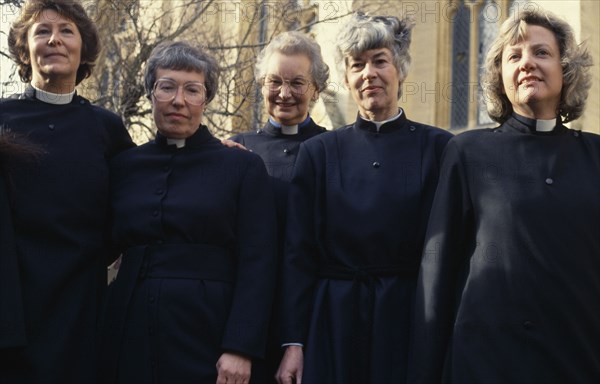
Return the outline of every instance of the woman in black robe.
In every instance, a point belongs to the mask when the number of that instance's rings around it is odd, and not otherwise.
[[[334,383],[403,383],[406,379],[410,326],[417,274],[430,205],[436,186],[441,154],[451,134],[443,130],[408,120],[405,111],[398,107],[401,85],[406,77],[410,63],[409,46],[413,23],[393,17],[375,17],[355,14],[338,34],[337,52],[344,69],[344,81],[360,111],[355,123],[314,137],[301,144],[290,189],[286,242],[282,281],[282,343],[287,345],[277,376],[280,383],[300,382],[311,384]]]
[[[320,47],[313,39],[299,32],[284,32],[275,37],[261,52],[257,58],[255,77],[261,88],[265,109],[269,116],[268,121],[261,129],[236,135],[231,139],[260,156],[265,163],[275,194],[277,214],[278,250],[277,264],[283,259],[283,240],[285,233],[286,212],[289,184],[300,144],[307,139],[326,131],[324,127],[317,125],[309,115],[309,108],[313,102],[317,100],[320,92],[326,89],[329,69],[323,60]],[[275,308],[270,325],[270,334],[265,361],[254,365],[252,382],[262,384],[275,381],[275,374],[283,353],[278,334],[279,321],[276,315],[278,311]]]
[[[206,104],[212,100],[218,87],[218,64],[206,52],[185,42],[166,42],[156,47],[149,58],[145,74],[145,87],[152,104],[153,115],[158,131],[156,139],[119,155],[112,161],[112,211],[114,222],[112,233],[115,245],[123,255],[117,279],[110,285],[104,329],[105,382],[113,383],[248,383],[253,358],[263,358],[272,299],[276,243],[274,200],[265,167],[259,156],[250,152],[224,146],[200,123]]]
[[[2,279],[2,284],[14,283],[2,289],[21,292],[24,326],[22,337],[0,341],[0,382],[15,383],[94,383],[97,379],[97,350],[96,335],[101,297],[106,286],[106,266],[109,258],[107,233],[108,217],[109,170],[108,161],[114,154],[133,145],[121,119],[116,115],[94,105],[76,94],[75,86],[90,75],[100,50],[98,34],[93,23],[78,2],[65,0],[30,0],[25,3],[17,20],[12,24],[8,39],[9,50],[18,67],[20,77],[27,85],[23,93],[0,101],[0,128],[25,137],[42,152],[35,161],[26,161],[22,158],[11,158],[10,202],[13,216],[18,268],[18,275],[9,280]],[[9,327],[6,332],[18,332],[20,327]]]
[[[600,159],[600,136],[567,128],[564,124],[581,116],[591,83],[589,73],[590,55],[576,44],[572,28],[558,17],[540,9],[530,9],[508,18],[487,55],[485,83],[490,116],[502,124],[497,128],[466,132],[451,140],[446,149],[441,175],[432,210],[419,281],[411,381],[417,383],[600,383]]]

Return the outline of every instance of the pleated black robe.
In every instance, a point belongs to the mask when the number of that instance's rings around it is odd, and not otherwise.
[[[304,384],[405,383],[413,300],[418,269],[430,206],[437,183],[441,154],[451,134],[443,130],[410,121],[403,112],[399,118],[381,126],[378,133],[374,124],[359,118],[354,124],[312,138],[301,145],[290,190],[285,256],[283,270],[282,330],[284,343],[298,342],[304,344]]]
[[[471,131],[457,136],[447,146],[438,188],[432,210],[418,287],[411,383],[596,383],[600,380],[600,136],[569,129],[559,123],[551,133],[534,132],[523,117],[512,117],[499,128]]]

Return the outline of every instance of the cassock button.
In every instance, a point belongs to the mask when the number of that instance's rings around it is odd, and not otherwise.
[[[159,215],[159,211],[158,210],[154,210],[152,214],[155,218],[157,216]]]
[[[527,320],[528,321],[524,321],[523,324],[524,329],[529,330],[533,328],[533,324],[532,322]]]
[[[547,178],[545,181],[546,184],[548,185],[552,185],[554,182],[552,178]]]
[[[51,130],[54,130],[55,129],[55,125],[53,124],[49,124],[48,128]]]
[[[257,129],[256,132],[257,134],[261,134],[262,132],[262,130],[261,129]]]
[[[289,154],[290,152],[290,150],[286,148],[282,151],[286,154]]]
[[[156,190],[156,194],[158,195],[162,195],[163,194],[163,190],[159,188],[159,189]]]
[[[81,105],[85,104],[85,101],[84,100],[80,100],[79,102]]]
[[[156,244],[161,245],[163,244],[163,240],[159,240],[161,239],[157,240],[156,239]]]
[[[414,132],[416,130],[415,126],[413,126],[411,125],[409,129],[410,129],[411,132]]]
[[[372,166],[377,169],[378,167],[379,169],[381,165],[380,163],[376,161],[377,162],[373,162]]]
[[[579,132],[575,131],[574,134],[575,137],[579,137]]]

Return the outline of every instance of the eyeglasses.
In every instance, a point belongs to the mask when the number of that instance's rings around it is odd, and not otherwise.
[[[184,101],[192,105],[202,105],[206,100],[206,88],[202,83],[196,82],[191,82],[180,85],[175,81],[167,79],[160,79],[155,82],[152,93],[157,100],[163,102],[169,102],[175,99],[179,88],[183,88]]]
[[[301,78],[294,79],[290,80],[286,80],[276,76],[266,76],[263,81],[263,85],[268,88],[269,91],[274,93],[279,92],[282,88],[285,83],[293,93],[299,94],[303,94],[307,93],[311,85],[311,83],[305,79]]]

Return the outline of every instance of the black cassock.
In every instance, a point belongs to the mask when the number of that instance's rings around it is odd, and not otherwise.
[[[430,219],[417,295],[414,361],[410,379],[416,383],[448,382],[456,383],[600,383],[600,136],[568,129],[559,123],[551,133],[534,132],[527,126],[533,122],[521,117],[512,117],[499,128],[472,131],[459,135],[448,144],[444,158],[442,172]]]
[[[378,133],[374,124],[359,118],[356,123],[312,138],[301,145],[290,190],[285,258],[283,268],[282,343],[300,342],[304,344],[304,384],[336,383],[400,383],[405,381],[409,332],[416,281],[429,210],[437,182],[441,154],[451,134],[443,130],[409,121],[403,112],[398,119],[382,125]]]
[[[34,88],[28,87],[24,94],[0,102],[0,124],[3,128],[25,136],[44,151],[36,161],[11,161],[10,191],[15,232],[21,294],[22,294],[26,339],[11,348],[0,347],[0,382],[15,383],[94,383],[97,379],[97,350],[96,335],[101,297],[106,286],[106,268],[108,256],[108,229],[109,160],[114,154],[134,145],[118,116],[91,104],[84,98],[77,96],[67,105],[53,105],[36,100]]]
[[[261,158],[247,151],[225,147],[211,135],[205,126],[201,126],[195,134],[187,139],[183,149],[167,143],[165,137],[159,134],[156,140],[117,156],[113,163],[112,205],[114,221],[113,234],[116,245],[124,254],[116,281],[109,288],[107,314],[104,322],[106,381],[112,382],[115,378],[121,383],[216,383],[217,371],[215,365],[223,352],[231,351],[255,358],[263,357],[273,289],[275,244],[275,209],[267,173]]]
[[[277,262],[278,266],[283,257],[283,247],[285,231],[287,202],[289,186],[300,144],[310,138],[326,131],[324,127],[318,126],[310,117],[299,125],[297,134],[289,135],[283,134],[281,128],[275,126],[268,121],[263,128],[256,131],[243,133],[232,137],[233,140],[243,145],[248,149],[257,154],[262,158],[269,174],[275,195],[277,215],[278,251]],[[270,324],[270,333],[265,360],[255,363],[253,367],[252,382],[261,384],[276,381],[274,376],[283,354],[283,350],[280,343],[279,328],[280,321],[277,316],[278,312],[275,308]],[[277,282],[275,294],[277,298],[279,292],[280,282]]]

